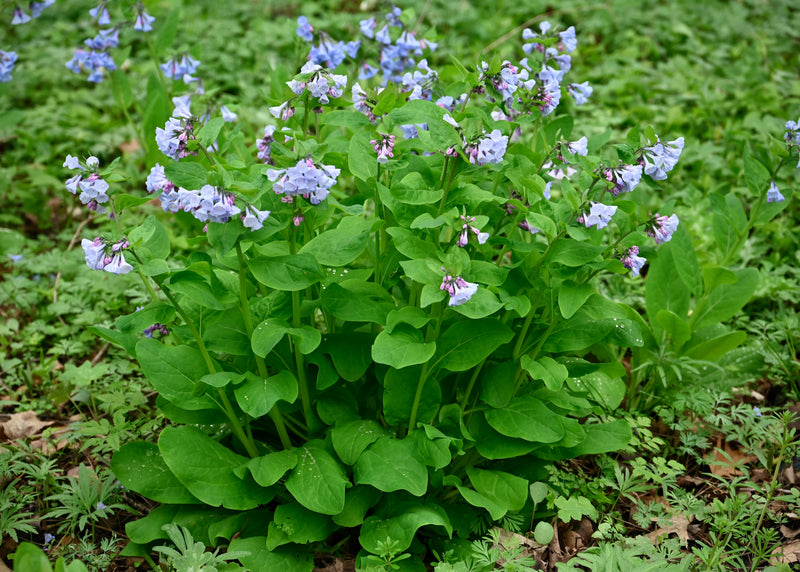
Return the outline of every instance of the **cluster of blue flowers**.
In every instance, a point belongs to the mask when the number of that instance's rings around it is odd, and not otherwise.
[[[166,155],[177,161],[187,156],[196,154],[196,151],[190,151],[187,146],[188,142],[194,138],[193,132],[195,119],[190,110],[191,96],[174,97],[172,101],[175,105],[172,115],[165,124],[164,128],[156,128],[156,142],[159,149]]]
[[[329,98],[337,98],[341,96],[347,83],[347,76],[334,74],[314,62],[308,61],[301,69],[300,75],[286,83],[295,95],[300,96],[306,91],[321,104],[325,104],[329,103]]]
[[[476,227],[472,225],[477,221],[475,217],[460,215],[462,223],[456,244],[460,247],[465,247],[467,246],[471,232],[475,236],[479,244],[484,244],[490,238],[490,233],[482,232]]]
[[[11,73],[17,60],[17,54],[12,51],[7,52],[0,50],[0,83],[10,82],[12,78]]]
[[[100,214],[108,212],[107,207],[103,206],[109,199],[108,191],[109,185],[98,173],[99,160],[93,156],[88,157],[85,162],[81,162],[78,158],[68,154],[62,167],[74,170],[89,171],[89,175],[85,177],[80,173],[65,181],[65,185],[68,191],[75,195],[80,190],[79,200],[89,209]]]
[[[200,62],[187,55],[172,58],[160,66],[162,71],[166,77],[175,80],[182,80],[186,85],[200,80],[192,75],[195,74]]]
[[[661,244],[670,241],[679,224],[678,214],[674,214],[668,217],[660,215],[657,212],[645,225],[646,233],[653,238],[657,244]]]
[[[465,303],[471,299],[473,295],[477,292],[478,284],[468,282],[460,276],[455,276],[450,273],[444,268],[442,268],[444,274],[440,289],[448,293],[450,297],[448,304],[451,308]]]
[[[302,196],[315,205],[326,199],[332,186],[336,184],[336,180],[341,170],[335,167],[322,164],[316,166],[311,158],[302,159],[293,167],[281,170],[269,169],[267,173],[268,179],[273,182],[273,189],[275,193],[290,197]]]
[[[84,71],[88,72],[87,82],[99,83],[104,80],[105,72],[117,70],[117,66],[108,50],[119,46],[119,32],[123,25],[132,25],[128,22],[119,24],[110,28],[101,29],[95,37],[86,39],[84,43],[90,50],[76,49],[71,60],[66,63],[66,67],[75,73],[80,74]],[[146,13],[139,2],[133,25],[134,30],[144,32],[151,31],[154,18]],[[106,5],[106,1],[88,11],[99,26],[109,26],[112,21]]]
[[[631,270],[631,274],[634,278],[639,275],[640,271],[646,263],[646,258],[638,256],[639,252],[638,246],[632,246],[624,253],[620,260],[625,268]]]
[[[328,35],[323,33],[318,44],[311,47],[309,55],[309,60],[313,63],[327,68],[333,70],[339,66],[345,59],[347,55],[354,60],[357,56],[361,42],[359,41],[351,41],[346,43],[342,41],[334,41]],[[297,35],[309,43],[314,41],[314,29],[305,16],[300,16],[298,20]]]
[[[381,72],[383,76],[383,85],[389,82],[400,83],[405,71],[415,67],[417,58],[422,57],[425,49],[435,50],[438,44],[422,39],[418,39],[414,33],[406,30],[400,18],[402,11],[394,6],[391,11],[385,16],[386,23],[377,31],[378,24],[374,18],[365,19],[360,22],[360,28],[363,35],[378,42],[380,46],[379,69],[367,63],[363,64],[359,79],[368,79]],[[398,28],[400,32],[395,40],[392,40],[391,28]]]

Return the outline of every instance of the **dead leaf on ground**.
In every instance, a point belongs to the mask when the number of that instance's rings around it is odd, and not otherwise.
[[[747,455],[738,450],[732,448],[728,442],[721,444],[721,437],[718,441],[718,446],[713,453],[713,458],[709,463],[711,473],[717,476],[726,478],[743,474],[737,467],[758,460],[754,455]]]
[[[775,548],[770,559],[770,565],[785,564],[791,564],[800,562],[800,540],[796,540]]]
[[[343,559],[337,556],[329,555],[322,555],[315,558],[315,565],[313,572],[355,572],[355,562],[353,558]]]
[[[799,535],[800,533],[800,529],[794,530],[784,525],[780,525],[780,530],[781,534],[786,538],[791,539]]]
[[[53,421],[41,421],[33,410],[7,415],[0,415],[0,440],[15,440],[32,436],[36,434],[44,428],[56,423]]]
[[[658,529],[645,535],[655,544],[658,542],[658,538],[674,533],[686,544],[690,538],[688,528],[694,517],[687,518],[683,513],[678,513],[670,518],[670,525]]]

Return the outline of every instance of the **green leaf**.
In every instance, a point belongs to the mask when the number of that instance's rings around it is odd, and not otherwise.
[[[555,443],[565,436],[565,430],[561,421],[562,417],[549,409],[538,399],[529,396],[513,398],[507,407],[500,409],[491,409],[485,412],[486,419],[490,426],[503,435],[522,439],[530,442],[549,443]]]
[[[52,572],[52,568],[50,564],[49,559],[39,547],[29,542],[21,542],[18,546],[14,554],[13,560],[15,569],[19,571],[32,572]]]
[[[267,414],[278,401],[282,400],[292,404],[298,398],[298,383],[291,371],[283,370],[278,373],[265,379],[251,372],[246,373],[244,382],[235,388],[234,392],[237,402],[243,411],[255,419]]]
[[[568,370],[564,365],[557,362],[550,357],[544,356],[535,361],[525,354],[521,359],[520,363],[521,367],[529,373],[534,380],[538,379],[543,381],[546,387],[551,390],[556,391],[562,390],[563,382],[568,378]]]
[[[569,448],[569,458],[585,455],[593,455],[617,451],[626,447],[630,442],[632,435],[630,425],[623,419],[619,419],[606,423],[586,423],[581,426],[585,433],[585,438],[579,445]]]
[[[357,133],[364,128],[370,126],[370,122],[364,114],[355,110],[351,109],[349,110],[339,110],[327,111],[323,114],[319,115],[319,121],[321,125],[328,125],[346,127]]]
[[[541,545],[549,545],[553,539],[555,534],[553,526],[549,522],[541,521],[537,523],[537,524],[534,530],[534,540]]]
[[[211,145],[216,141],[221,130],[224,124],[224,120],[220,117],[216,117],[206,123],[196,132],[195,136],[199,144],[203,147],[207,147]]]
[[[530,484],[529,489],[529,495],[535,506],[539,504],[546,499],[549,492],[547,485],[543,482],[535,482]]]
[[[449,536],[452,535],[453,529],[446,512],[440,506],[433,504],[424,504],[417,502],[409,502],[400,504],[394,507],[394,514],[387,518],[375,516],[368,517],[362,526],[359,541],[364,549],[374,554],[381,554],[381,545],[389,538],[395,541],[396,548],[399,552],[403,552],[409,548],[419,528],[426,526],[441,526]]]
[[[290,328],[286,331],[304,356],[312,352],[318,347],[321,342],[321,332],[315,328],[307,325],[304,325],[299,328]]]
[[[390,190],[392,196],[397,200],[405,204],[417,205],[434,204],[438,204],[441,200],[443,193],[443,189],[430,189],[428,184],[419,173],[412,172],[396,184],[393,184]]]
[[[300,552],[294,547],[279,547],[272,550],[267,548],[267,538],[263,536],[249,536],[247,537],[237,537],[233,539],[228,547],[228,552],[248,552],[249,556],[240,556],[237,560],[248,570],[279,570],[283,572],[312,572],[315,563],[312,552]]]
[[[197,350],[186,345],[176,346],[166,346],[157,340],[149,339],[141,339],[136,346],[136,356],[143,371],[154,387],[163,397],[189,410],[216,409],[216,405],[208,396],[195,396],[195,384],[209,372],[201,353]]]
[[[436,246],[433,242],[424,240],[419,238],[419,234],[398,226],[393,226],[386,229],[386,231],[392,238],[392,245],[403,255],[412,259],[423,259],[435,256],[438,250]]]
[[[165,228],[153,215],[149,215],[141,225],[133,229],[129,234],[128,239],[133,247],[141,250],[141,247],[146,248],[150,256],[155,259],[162,259],[167,257],[170,251],[170,247],[169,238]]]
[[[292,469],[296,466],[298,459],[294,451],[288,450],[283,450],[252,459],[247,463],[247,467],[251,473],[255,481],[260,485],[266,487],[272,486],[280,480],[288,470]]]
[[[400,323],[408,324],[415,328],[420,329],[433,319],[425,312],[419,308],[412,306],[406,306],[392,311],[387,315],[386,322],[386,330],[391,332],[396,325]]]
[[[431,367],[431,371],[442,368],[452,371],[464,371],[471,368],[480,363],[498,348],[512,339],[514,334],[507,326],[498,320],[487,318],[476,320],[460,321],[451,326],[439,337],[437,350]]]
[[[428,474],[426,467],[416,458],[416,449],[412,440],[399,440],[388,437],[381,437],[361,454],[354,466],[354,479],[357,484],[368,484],[383,492],[391,492],[404,490],[416,496],[422,496],[427,492]]]
[[[345,217],[336,229],[328,230],[313,238],[300,249],[300,253],[310,253],[321,265],[336,267],[347,265],[360,256],[369,240],[372,221],[368,221],[361,217]]]
[[[341,466],[326,450],[320,441],[309,441],[305,446],[295,449],[298,459],[298,463],[286,481],[286,488],[301,505],[314,512],[329,515],[339,514],[344,509],[345,490],[350,484]]]
[[[470,319],[475,320],[488,317],[502,308],[503,304],[498,300],[497,296],[486,288],[479,287],[473,296],[465,303],[452,307],[454,311]]]
[[[251,342],[251,346],[254,353],[262,358],[269,354],[281,340],[289,329],[288,326],[276,319],[268,319],[257,326],[253,331]]]
[[[745,181],[752,194],[758,197],[765,193],[769,185],[771,178],[769,170],[749,152],[745,152],[744,157],[744,173]]]
[[[120,213],[130,208],[139,206],[153,200],[152,196],[139,197],[127,194],[114,194],[114,209],[116,213]]]
[[[744,343],[748,335],[743,331],[734,331],[705,341],[686,349],[684,354],[691,358],[709,360],[715,360]]]
[[[160,453],[156,444],[138,441],[125,444],[112,456],[111,467],[114,474],[123,486],[144,496],[156,502],[172,504],[194,504],[199,502],[169,469]]]
[[[753,268],[745,268],[734,272],[738,281],[728,284],[723,284],[712,291],[698,303],[691,317],[690,323],[695,330],[724,321],[734,316],[750,299],[755,291],[759,281],[759,271]]]
[[[680,318],[685,318],[688,314],[690,299],[690,290],[682,281],[674,279],[678,273],[673,257],[674,246],[671,241],[660,246],[657,257],[651,261],[646,282],[646,296],[647,314],[651,324],[655,324],[658,312],[662,310],[668,310]]]
[[[372,363],[371,354],[371,347],[374,340],[372,334],[351,332],[346,334],[327,334],[321,351],[330,355],[332,361],[337,373],[345,380],[351,382],[358,380],[364,375]]]
[[[558,303],[562,316],[567,319],[571,318],[594,292],[594,288],[592,284],[577,284],[571,280],[567,280],[560,286],[558,296]]]
[[[372,322],[384,325],[386,317],[395,307],[393,298],[384,288],[377,284],[360,280],[347,280],[339,283],[331,283],[322,291],[321,300],[324,307],[337,318],[345,321],[360,322]]]
[[[323,279],[325,275],[314,257],[307,253],[299,254],[267,258],[255,258],[247,260],[248,267],[258,282],[274,290],[295,291],[302,290]]]
[[[504,508],[504,513],[508,511],[520,511],[524,506],[528,497],[528,481],[524,479],[506,472],[493,470],[485,470],[467,466],[467,474],[473,487],[478,492],[497,503]],[[500,518],[493,515],[495,519]]]
[[[180,9],[173,9],[163,19],[163,23],[157,33],[154,43],[155,52],[159,56],[164,56],[166,51],[173,43],[177,34],[178,25],[180,21]]]
[[[181,187],[191,190],[197,190],[208,183],[208,173],[205,167],[199,163],[184,161],[179,162],[169,162],[164,168],[166,177],[177,187]]]
[[[661,328],[671,337],[674,348],[678,351],[691,336],[691,330],[687,321],[682,319],[672,312],[668,310],[660,310],[656,315],[655,324]]]
[[[331,439],[334,449],[341,460],[348,465],[353,465],[364,450],[382,436],[386,436],[387,432],[380,424],[373,420],[357,420],[334,428],[331,432]]]
[[[420,368],[416,367],[401,369],[389,369],[384,378],[382,403],[384,416],[387,423],[391,425],[399,425],[408,422],[413,405],[415,394],[414,390],[420,378]],[[424,423],[428,422],[438,413],[442,397],[441,388],[437,380],[428,377],[425,381],[419,401],[417,413],[417,420]]]
[[[166,464],[179,481],[185,485],[193,495],[206,504],[216,507],[222,506],[234,510],[248,510],[269,502],[275,496],[270,490],[261,487],[250,479],[242,480],[233,471],[248,462],[247,458],[236,454],[195,427],[188,426],[170,427],[163,428],[157,445]]]
[[[589,500],[582,496],[573,497],[567,498],[558,496],[555,500],[555,505],[558,509],[558,519],[567,523],[573,520],[580,521],[584,516],[588,516],[592,520],[597,520],[597,512]]]
[[[202,306],[216,310],[224,310],[225,306],[216,296],[212,286],[209,282],[209,278],[190,270],[186,270],[172,275],[169,281],[169,289],[174,293],[181,294],[192,302]]]
[[[381,492],[370,486],[366,485],[364,486],[358,485],[347,491],[344,510],[339,514],[333,516],[333,521],[341,527],[349,528],[359,526],[364,522],[366,512],[376,504],[383,496]]]
[[[699,296],[703,289],[702,275],[691,238],[687,229],[686,225],[679,225],[670,242],[672,243],[671,251],[677,274],[680,279],[683,283],[695,296]]]
[[[371,355],[374,361],[399,369],[412,365],[426,363],[436,352],[436,342],[425,343],[422,333],[409,325],[400,323],[389,333],[385,330],[379,333],[372,347]]]
[[[571,239],[562,238],[554,243],[550,253],[550,259],[554,262],[560,263],[567,266],[574,267],[582,266],[597,259],[604,249],[602,246],[597,246]]]
[[[348,156],[348,167],[353,176],[366,182],[371,178],[377,177],[377,155],[369,140],[369,136],[365,133],[359,131],[350,140]]]
[[[625,382],[620,376],[612,375],[605,371],[601,370],[597,370],[581,377],[581,383],[589,392],[592,399],[604,406],[606,410],[611,411],[615,410],[622,402],[625,396],[626,388]]]
[[[296,503],[280,504],[275,510],[273,521],[269,523],[266,547],[271,550],[290,542],[297,544],[306,544],[312,542],[322,541],[335,531],[336,527],[329,517],[318,514]]]

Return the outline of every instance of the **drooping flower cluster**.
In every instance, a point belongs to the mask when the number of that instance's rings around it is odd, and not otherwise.
[[[354,60],[357,56],[361,41],[351,41],[346,43],[342,41],[335,41],[326,34],[321,32],[319,43],[311,47],[308,58],[311,62],[332,70],[338,67],[344,60],[347,55]],[[298,19],[297,35],[309,43],[314,41],[314,29],[305,16],[300,16]]]
[[[543,168],[548,169],[547,175],[556,180],[567,179],[578,171],[574,168],[569,166],[569,162],[564,158],[560,147],[555,159],[559,165],[554,167],[554,163],[549,161],[544,164]],[[567,143],[567,150],[574,155],[584,156],[588,156],[588,138],[585,136],[576,141]]]
[[[0,50],[0,83],[4,83],[12,80],[11,73],[17,60],[17,54],[12,51],[7,52]]]
[[[175,80],[182,80],[186,85],[199,80],[193,75],[201,63],[188,55],[172,58],[160,66],[162,71],[166,77]]]
[[[581,213],[578,217],[577,221],[584,224],[588,228],[595,226],[599,229],[605,228],[618,208],[617,206],[606,205],[602,203],[593,202],[590,202],[591,207],[589,213]]]
[[[440,289],[448,293],[450,297],[448,304],[451,308],[465,303],[471,299],[473,295],[477,292],[478,284],[465,281],[461,276],[454,276],[448,272],[444,267],[442,270],[445,274],[441,284]]]
[[[80,190],[79,200],[91,210],[100,214],[108,212],[107,207],[103,206],[109,199],[108,191],[109,185],[98,173],[99,160],[92,155],[82,164],[78,158],[68,154],[62,167],[74,170],[89,171],[88,177],[80,173],[65,181],[65,185],[68,191],[75,195]]]
[[[490,133],[477,141],[465,145],[464,151],[471,163],[477,165],[496,164],[502,161],[506,151],[508,142],[508,136],[503,135],[497,128]]]
[[[377,30],[378,25],[374,17],[360,21],[360,28],[363,35],[368,38],[377,41],[380,45],[379,68],[365,63],[359,75],[359,79],[369,79],[381,71],[384,85],[389,82],[402,83],[404,73],[415,66],[417,62],[416,58],[422,57],[425,49],[435,50],[438,44],[422,39],[418,39],[415,33],[406,30],[400,18],[402,12],[398,7],[394,7],[385,17],[386,22],[381,29]],[[396,40],[392,40],[391,28],[397,28],[401,30]]]
[[[83,239],[81,244],[85,253],[85,261],[90,268],[96,270],[102,270],[116,274],[126,274],[134,269],[125,259],[123,251],[129,247],[128,241],[124,238],[117,242],[113,242],[103,237],[98,237],[93,240]]]
[[[318,204],[327,198],[330,189],[335,183],[341,169],[322,164],[316,166],[311,158],[302,159],[293,167],[281,170],[269,169],[267,173],[268,180],[274,182],[273,189],[276,193],[289,197],[302,196],[310,201],[314,205]]]
[[[631,246],[620,259],[624,267],[630,270],[633,277],[638,276],[642,267],[646,264],[646,258],[638,256],[639,252],[638,246]]]
[[[675,140],[665,143],[658,142],[654,145],[643,150],[642,159],[645,174],[649,175],[654,180],[666,180],[668,172],[672,170],[677,163],[684,147],[684,138],[680,137]]]
[[[310,96],[318,100],[320,104],[325,104],[329,103],[329,98],[337,98],[341,96],[347,83],[347,76],[334,74],[318,65],[312,62],[307,62],[301,69],[301,74],[287,83],[292,92],[299,96],[307,90]]]
[[[393,135],[380,133],[380,139],[371,140],[370,142],[373,146],[377,154],[377,162],[383,164],[387,163],[389,158],[393,158],[393,150],[396,137]]]
[[[670,241],[674,233],[677,229],[679,222],[678,216],[674,214],[668,217],[657,214],[645,223],[645,232],[655,239],[656,244],[661,244]]]
[[[603,173],[606,180],[613,184],[608,187],[608,191],[616,198],[620,193],[632,192],[640,184],[643,168],[641,165],[633,165],[621,164],[615,168],[604,168]]]
[[[131,23],[122,23],[112,27],[99,30],[98,34],[93,38],[89,38],[84,41],[89,50],[79,49],[75,50],[72,59],[66,63],[66,67],[75,73],[80,75],[84,70],[89,74],[87,80],[94,83],[102,83],[106,71],[115,71],[117,67],[109,52],[111,48],[119,47],[119,33],[121,28]],[[137,8],[137,14],[133,22],[133,30],[145,32],[152,30],[152,24],[155,19],[146,13],[140,3]],[[107,26],[111,24],[111,17],[104,1],[97,6],[88,11],[99,26]],[[50,5],[54,2],[46,2],[41,4]]]
[[[43,10],[51,6],[55,3],[55,0],[46,0],[39,2],[30,2],[29,7],[31,14],[29,15],[18,5],[14,8],[11,24],[14,25],[20,25],[29,22],[33,19],[37,18],[42,15]]]
[[[191,101],[190,95],[176,97],[172,100],[175,105],[175,109],[163,128],[156,128],[156,142],[159,149],[166,155],[177,161],[189,155],[196,155],[197,151],[190,151],[187,146],[188,142],[194,138],[193,132],[195,119],[190,110]]]
[[[417,70],[407,72],[402,76],[398,91],[405,93],[411,92],[407,97],[408,100],[432,100],[433,90],[438,80],[438,73],[430,68],[426,59],[421,59],[417,65]]]
[[[471,217],[463,215],[460,215],[460,219],[464,222],[461,226],[456,244],[460,247],[464,247],[468,244],[470,233],[474,234],[479,244],[484,244],[490,236],[490,233],[482,232],[472,224],[476,221],[475,217]]]
[[[479,82],[487,90],[496,92],[507,108],[510,108],[514,102],[514,93],[520,88],[526,88],[530,89],[535,85],[535,81],[529,79],[529,69],[524,65],[515,66],[507,60],[502,62],[499,73],[490,73],[490,63],[483,61],[478,69],[480,73]],[[489,101],[494,101],[494,97],[488,92],[486,96]]]
[[[270,165],[274,165],[274,162],[271,156],[271,145],[274,141],[274,137],[273,137],[276,127],[272,125],[266,125],[264,131],[264,136],[261,138],[256,140],[256,144],[259,151],[257,157],[266,164]]]

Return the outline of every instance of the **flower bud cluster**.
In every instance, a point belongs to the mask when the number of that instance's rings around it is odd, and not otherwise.
[[[156,142],[159,149],[166,155],[177,161],[189,155],[196,155],[197,151],[190,151],[187,147],[188,142],[194,138],[193,131],[195,118],[190,111],[190,95],[173,98],[173,102],[176,106],[172,115],[163,128],[156,128]]]
[[[299,79],[295,78],[287,83],[292,92],[299,96],[307,90],[310,96],[318,100],[320,104],[329,104],[329,98],[337,98],[341,96],[347,83],[347,76],[341,75],[333,74],[313,62],[307,62],[301,69],[300,77],[306,79]]]
[[[660,215],[657,212],[645,225],[645,232],[650,236],[655,239],[656,244],[661,244],[670,241],[679,224],[678,214],[674,214],[668,217]]]
[[[460,247],[465,247],[468,243],[470,233],[474,234],[479,244],[485,244],[491,234],[485,232],[481,232],[478,228],[471,225],[476,221],[475,217],[460,215],[460,219],[463,220],[456,244]]]
[[[639,252],[638,246],[631,246],[620,259],[624,267],[630,270],[633,277],[638,276],[642,267],[646,264],[646,258],[638,256]]]
[[[143,335],[147,338],[152,338],[156,332],[162,336],[165,336],[169,334],[169,330],[166,325],[159,323],[155,323],[142,331]]]
[[[392,135],[380,133],[380,139],[371,140],[370,142],[373,146],[377,154],[377,162],[383,164],[387,163],[389,158],[393,158],[393,150],[396,137]]]

